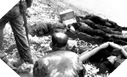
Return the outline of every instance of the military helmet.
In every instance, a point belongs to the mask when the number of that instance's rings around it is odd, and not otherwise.
[[[66,46],[68,39],[68,37],[65,33],[61,32],[57,32],[53,34],[52,37],[52,46],[56,46],[55,45],[58,47],[62,47]]]

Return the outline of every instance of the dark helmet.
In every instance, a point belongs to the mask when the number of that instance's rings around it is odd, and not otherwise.
[[[59,32],[55,33],[52,35],[52,46],[63,47],[67,45],[68,37],[65,33]]]

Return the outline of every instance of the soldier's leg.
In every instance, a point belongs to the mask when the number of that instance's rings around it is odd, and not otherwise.
[[[10,22],[12,29],[13,30],[16,42],[18,51],[19,51],[19,54],[21,58],[24,62],[27,62],[32,64],[33,63],[31,54],[29,46],[27,36],[26,38],[26,33],[25,29],[23,25],[24,24],[22,15],[20,15],[18,16],[12,20]]]

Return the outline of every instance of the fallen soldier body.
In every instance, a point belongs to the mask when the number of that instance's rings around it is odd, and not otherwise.
[[[118,67],[127,57],[127,51],[125,51],[124,47],[121,46],[112,42],[107,42],[105,43],[104,43],[90,51],[85,52],[80,55],[80,59],[83,61],[90,61],[91,63],[95,63],[100,69],[100,73],[104,73],[106,72],[105,68],[107,68],[108,72],[110,73]]]
[[[88,25],[84,23],[80,22],[78,22],[76,23],[71,24],[69,25],[70,31],[74,34],[72,35],[77,35],[74,33],[79,33],[80,32],[89,36],[96,39],[97,40],[102,43],[109,41],[115,42],[115,43],[123,45],[126,45],[127,44],[126,40],[127,42],[127,37],[122,35],[114,34],[109,34],[100,29],[94,29]]]

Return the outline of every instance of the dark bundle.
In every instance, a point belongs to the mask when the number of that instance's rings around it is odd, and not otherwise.
[[[38,22],[33,25],[31,27],[30,25],[29,32],[32,36],[36,36],[35,35],[39,37],[41,37],[47,35],[51,35],[49,34],[53,33],[53,31],[52,24],[48,23]]]
[[[121,45],[125,45],[127,44],[126,40],[127,42],[127,37],[123,36],[122,34],[122,30],[125,30],[126,28],[127,27],[122,27],[120,26],[116,23],[108,19],[105,19],[95,15],[88,15],[84,17],[78,16],[76,16],[77,22],[78,23],[73,23],[72,26],[74,26],[75,29],[80,32],[84,33],[86,35],[90,36],[91,38],[95,38],[97,40],[102,43],[109,41],[114,42]]]
[[[104,49],[99,50],[98,53],[95,54],[88,59],[88,63],[89,62],[93,64],[98,68],[99,68],[100,71],[98,72],[99,74],[102,73],[106,73],[107,70],[109,74],[110,73],[114,71],[126,58],[122,53],[120,49],[118,49],[114,48],[110,46]],[[108,56],[109,58],[111,56],[116,56],[117,59],[116,60],[113,64],[108,60]]]
[[[60,23],[52,23],[48,22],[50,23],[36,22],[35,24],[29,27],[29,33],[33,36],[37,35],[35,36],[40,37],[50,35],[54,33],[56,30],[58,32],[64,30],[66,26],[64,24]]]

